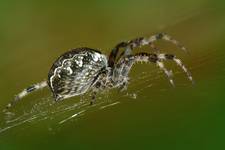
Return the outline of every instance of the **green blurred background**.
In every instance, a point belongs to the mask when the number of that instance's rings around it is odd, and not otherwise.
[[[2,110],[19,90],[47,78],[47,73],[53,62],[58,56],[69,49],[84,46],[99,49],[106,54],[110,53],[111,48],[121,41],[128,40],[141,36],[149,36],[159,32],[167,32],[186,46],[191,54],[184,54],[177,47],[165,42],[157,42],[158,46],[165,52],[174,53],[181,58],[190,69],[196,82],[195,86],[191,84],[174,64],[167,65],[178,71],[175,75],[176,88],[172,88],[162,73],[157,71],[157,67],[153,65],[139,64],[134,67],[130,75],[131,81],[127,93],[121,93],[114,89],[99,97],[111,102],[120,101],[118,105],[100,110],[96,108],[80,117],[69,120],[62,125],[58,125],[58,120],[67,118],[75,113],[76,109],[38,121],[30,121],[0,133],[0,150],[53,149],[163,149],[179,150],[202,149],[216,150],[225,149],[225,96],[224,92],[225,74],[225,2],[221,0],[175,0],[171,1],[161,0],[123,0],[105,1],[101,0],[85,1],[61,1],[23,0],[19,1],[13,0],[0,0],[0,109]],[[39,101],[43,97],[50,96],[50,90],[46,90],[33,94],[20,103],[12,111],[18,115],[32,112]],[[75,97],[57,105],[58,108],[71,105],[81,98]],[[5,114],[1,113],[1,129],[7,128]],[[133,93],[137,95],[136,99],[132,98]],[[40,113],[41,109],[44,105],[38,107]],[[53,112],[56,106],[51,106]],[[49,110],[48,105],[43,109]],[[51,102],[53,99],[48,98]]]

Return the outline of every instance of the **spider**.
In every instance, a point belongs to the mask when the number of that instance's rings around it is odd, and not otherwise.
[[[91,90],[92,96],[91,104],[95,99],[97,93],[105,89],[115,88],[119,88],[122,90],[126,89],[129,79],[128,75],[133,65],[138,62],[147,62],[155,64],[163,71],[168,78],[170,83],[174,85],[172,77],[172,70],[167,70],[164,66],[164,61],[170,60],[174,61],[177,65],[181,67],[186,74],[190,81],[194,82],[193,81],[191,74],[178,58],[174,54],[159,53],[158,49],[154,46],[154,42],[158,40],[164,40],[173,43],[184,51],[187,49],[181,45],[181,44],[166,33],[161,33],[150,36],[149,38],[137,38],[133,40],[125,42],[121,42],[114,47],[108,57],[97,50],[85,47],[73,49],[61,55],[53,64],[49,72],[47,81],[43,81],[39,83],[33,85],[25,89],[17,95],[13,101],[7,105],[7,109],[8,108],[27,95],[32,92],[43,88],[49,86],[56,102],[62,100],[85,93]],[[145,46],[143,45],[148,45],[156,51],[153,53],[138,52],[140,53],[132,54],[132,50],[135,48]],[[122,51],[119,56],[119,49],[124,49]]]

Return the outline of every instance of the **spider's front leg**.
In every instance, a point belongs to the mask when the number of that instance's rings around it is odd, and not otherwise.
[[[132,50],[137,47],[141,47],[145,45],[149,45],[153,50],[159,51],[160,50],[156,48],[154,44],[154,42],[162,39],[163,40],[170,42],[174,44],[178,47],[184,51],[186,51],[186,48],[176,40],[172,38],[172,37],[165,33],[161,33],[153,35],[148,38],[144,38],[144,37],[137,38],[133,40],[125,42],[120,42],[122,43],[117,44],[115,48],[113,48],[109,56],[109,60],[108,62],[110,67],[113,67],[117,59],[118,61],[121,57],[130,55],[131,53],[132,55]],[[117,58],[118,53],[120,48],[125,48],[125,50],[121,53],[119,57]]]
[[[120,59],[118,63],[116,65],[114,72],[114,79],[120,81],[121,81],[125,78],[127,78],[130,71],[133,65],[138,62],[147,62],[157,64],[160,68],[160,69],[164,71],[164,72],[167,76],[168,77],[171,84],[174,85],[174,83],[172,77],[172,71],[168,71],[164,66],[164,65],[160,60],[157,54],[142,53],[138,53],[138,54],[126,56],[126,57]]]
[[[126,56],[125,58],[121,58],[119,62],[117,64],[115,68],[114,75],[116,75],[117,76],[113,77],[119,81],[122,81],[122,79],[128,77],[128,75],[133,64],[134,64],[137,62],[148,62],[152,63],[157,64],[158,67],[165,73],[169,80],[172,85],[174,85],[174,82],[172,78],[173,76],[173,74],[171,70],[167,70],[165,66],[164,65],[163,61],[172,60],[179,66],[180,66],[183,71],[185,72],[189,79],[189,80],[193,82],[192,76],[191,75],[187,68],[184,66],[180,59],[176,58],[176,56],[172,54],[156,54],[142,53],[138,53],[138,54]]]

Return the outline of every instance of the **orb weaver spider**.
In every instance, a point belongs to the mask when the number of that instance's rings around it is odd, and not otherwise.
[[[147,45],[156,50],[154,42],[158,40],[163,40],[168,41],[174,44],[180,48],[184,51],[187,49],[177,41],[170,36],[164,33],[160,33],[151,36],[148,38],[137,38],[133,40],[117,44],[112,50],[108,58],[98,50],[93,49],[85,47],[73,49],[61,55],[53,64],[48,74],[48,80],[35,84],[25,89],[17,95],[13,101],[7,105],[7,109],[8,108],[27,95],[32,92],[43,88],[49,86],[53,94],[55,100],[57,101],[86,93],[88,91],[92,91],[92,103],[95,98],[97,93],[107,88],[118,88],[125,89],[127,85],[129,77],[128,76],[132,66],[137,62],[147,62],[155,64],[165,73],[169,80],[172,85],[174,84],[172,77],[172,71],[166,69],[163,62],[170,60],[174,61],[177,65],[181,67],[186,74],[189,80],[193,82],[192,76],[188,70],[183,64],[176,56],[172,54],[160,53],[157,51],[154,53],[149,53],[141,52],[134,54],[132,54],[134,48],[141,47]],[[119,51],[122,47],[124,49],[119,56]]]

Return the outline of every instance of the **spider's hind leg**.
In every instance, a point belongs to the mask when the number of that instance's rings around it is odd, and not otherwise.
[[[47,81],[42,81],[42,82],[35,84],[25,89],[15,96],[15,97],[6,107],[6,108],[10,108],[11,107],[20,100],[24,97],[31,93],[32,92],[39,90],[47,86]]]

